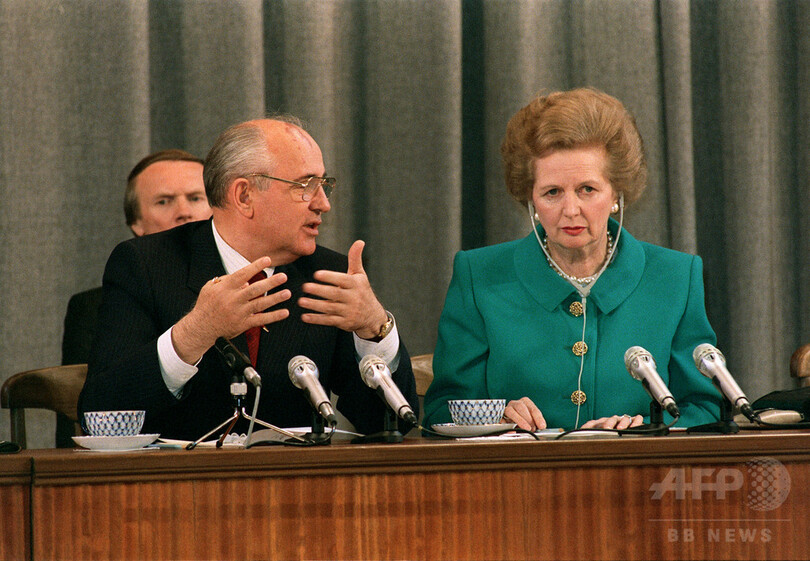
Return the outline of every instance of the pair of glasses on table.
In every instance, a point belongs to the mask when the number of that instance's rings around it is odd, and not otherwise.
[[[294,193],[293,198],[299,197],[302,202],[310,202],[315,195],[321,187],[327,199],[329,199],[336,185],[336,179],[332,177],[324,177],[312,176],[307,178],[302,181],[296,181],[272,176],[268,174],[260,173],[250,173],[245,177],[260,177],[272,180],[280,181],[294,185],[290,192]]]

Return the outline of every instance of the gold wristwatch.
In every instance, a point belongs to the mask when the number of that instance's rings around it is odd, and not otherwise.
[[[386,310],[387,320],[380,328],[378,335],[369,341],[378,342],[385,338],[392,330],[395,324],[395,321],[393,316],[390,312]]]

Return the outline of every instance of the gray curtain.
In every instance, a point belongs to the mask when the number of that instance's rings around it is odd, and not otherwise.
[[[501,0],[246,0],[64,1],[0,0],[0,349],[0,378],[28,369],[59,364],[65,307],[71,294],[98,285],[106,259],[115,244],[129,236],[122,213],[123,184],[130,167],[147,152],[175,146],[204,156],[219,131],[234,122],[281,110],[301,116],[322,147],[329,172],[340,178],[335,200],[320,242],[344,253],[355,238],[366,239],[366,267],[380,299],[395,314],[411,354],[431,353],[455,251],[523,237],[529,221],[503,190],[498,148],[508,118],[538,92],[591,84],[622,99],[636,116],[648,151],[650,182],[644,197],[630,210],[626,225],[636,237],[704,257],[708,311],[732,371],[750,397],[790,386],[788,358],[800,343],[810,340],[808,248],[810,79],[810,3],[805,1]],[[52,446],[54,422],[47,414],[29,415],[29,446]],[[8,438],[8,415],[0,415],[0,438]]]

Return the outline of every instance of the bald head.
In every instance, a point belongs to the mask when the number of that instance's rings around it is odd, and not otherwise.
[[[286,154],[290,151],[296,152],[304,150],[320,149],[310,135],[306,132],[298,121],[293,122],[275,119],[262,119],[247,122],[242,125],[247,126],[254,126],[260,129],[264,134],[267,144],[268,151],[273,154]]]
[[[320,150],[314,140],[303,128],[299,119],[292,116],[283,115],[269,119],[260,119],[248,121],[231,126],[218,137],[205,160],[204,181],[209,203],[212,207],[223,208],[226,203],[227,188],[236,178],[257,172],[272,173],[280,161],[289,158],[300,158],[304,154],[316,149],[320,155]]]

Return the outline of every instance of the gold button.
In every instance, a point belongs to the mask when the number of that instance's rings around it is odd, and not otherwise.
[[[583,341],[578,341],[573,345],[572,350],[573,354],[577,356],[582,356],[588,352],[588,348],[587,344]]]
[[[582,315],[583,311],[583,307],[581,302],[577,301],[573,301],[569,307],[569,311],[574,317],[578,317]]]
[[[571,395],[571,401],[576,405],[581,405],[586,402],[587,397],[584,392],[580,390],[575,390]]]

